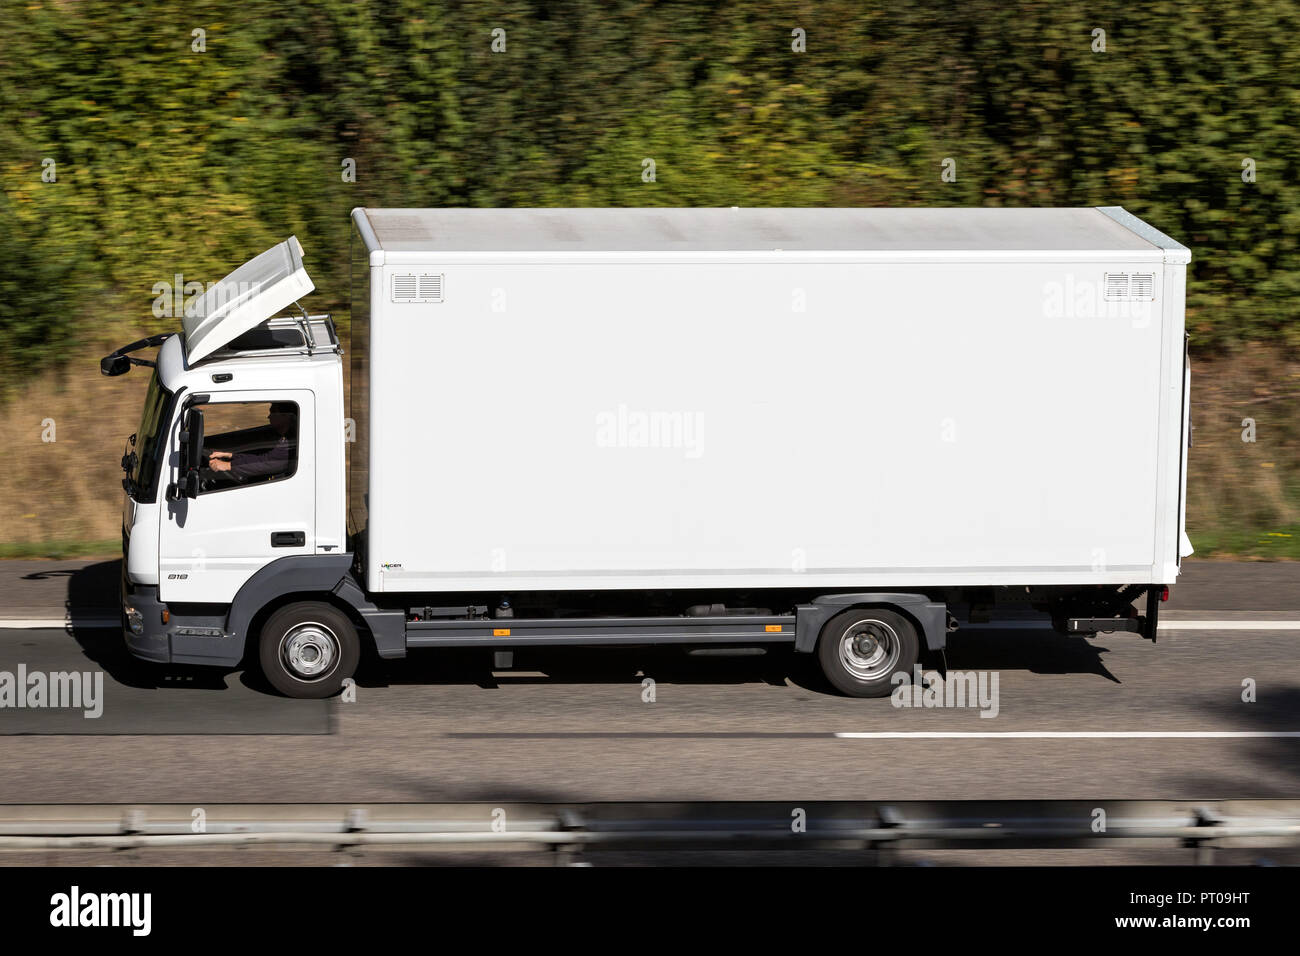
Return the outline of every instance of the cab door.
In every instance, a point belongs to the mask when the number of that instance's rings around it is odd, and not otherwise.
[[[310,390],[278,390],[274,391],[211,393],[195,407],[203,412],[205,465],[201,472],[200,493],[192,499],[179,495],[164,501],[159,533],[159,596],[164,602],[229,603],[242,585],[260,569],[280,557],[315,553],[315,400]],[[179,438],[183,416],[178,414],[169,434],[168,473],[163,486],[179,480],[180,457]]]

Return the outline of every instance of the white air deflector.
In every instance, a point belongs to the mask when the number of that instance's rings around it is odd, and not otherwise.
[[[408,274],[394,274],[391,279],[391,298],[394,303],[435,303],[443,301],[444,274],[410,273]]]
[[[302,264],[302,248],[297,239],[292,236],[233,271],[218,283],[209,284],[203,296],[186,304],[182,320],[187,358],[191,364],[201,361],[315,289]]]
[[[1105,299],[1109,301],[1121,300],[1134,301],[1154,301],[1154,273],[1106,273],[1104,281]]]

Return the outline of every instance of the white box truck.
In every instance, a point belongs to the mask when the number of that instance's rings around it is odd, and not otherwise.
[[[1183,320],[1187,248],[1118,207],[1039,209],[355,209],[352,218],[350,408],[345,410],[343,352],[332,321],[297,304],[313,288],[294,237],[253,259],[187,305],[182,332],[134,342],[102,360],[106,375],[153,365],[142,422],[125,453],[123,629],[130,650],[145,660],[236,666],[249,655],[282,693],[314,698],[337,693],[366,648],[387,659],[421,647],[482,647],[500,654],[533,645],[764,645],[783,642],[816,655],[831,684],[848,695],[880,696],[966,620],[1012,608],[1039,610],[1066,634],[1127,630],[1155,639],[1158,606],[1190,548],[1183,531],[1189,383]],[[156,363],[131,354],[158,346]]]

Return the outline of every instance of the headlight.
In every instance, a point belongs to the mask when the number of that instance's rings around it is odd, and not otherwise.
[[[137,610],[131,607],[125,607],[124,610],[128,625],[133,634],[139,635],[143,634],[143,618],[141,613]]]

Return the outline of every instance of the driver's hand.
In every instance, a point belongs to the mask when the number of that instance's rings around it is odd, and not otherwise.
[[[231,462],[227,459],[221,459],[217,458],[215,452],[209,464],[212,471],[217,472],[229,472],[232,467]]]
[[[228,461],[232,458],[232,453],[228,451],[214,451],[209,453],[210,459]]]

